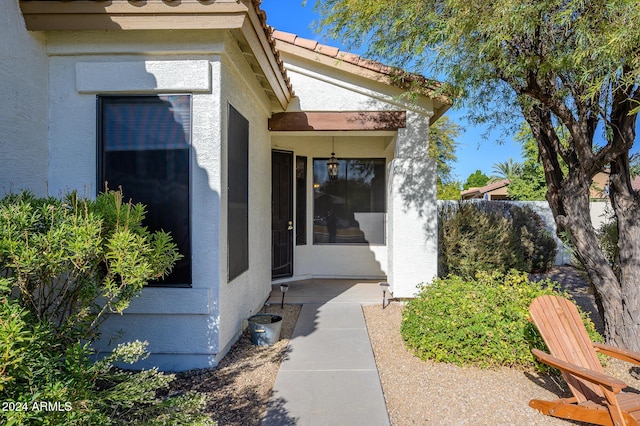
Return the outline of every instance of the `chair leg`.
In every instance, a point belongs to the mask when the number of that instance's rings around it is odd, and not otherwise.
[[[575,398],[568,399],[559,399],[554,401],[534,400],[529,401],[529,405],[546,415],[571,420],[606,426],[614,426],[614,424],[608,410],[604,409],[593,409],[574,404]],[[625,426],[624,422],[619,426]]]

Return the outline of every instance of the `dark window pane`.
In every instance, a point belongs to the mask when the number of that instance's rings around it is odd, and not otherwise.
[[[249,269],[248,212],[249,168],[249,123],[240,113],[229,105],[228,134],[228,253],[229,282]]]
[[[157,96],[99,97],[99,168],[98,185],[102,190],[106,181],[111,189],[122,188],[124,197],[147,206],[146,226],[152,231],[159,230],[170,232],[183,258],[176,265],[171,275],[156,284],[191,284],[191,252],[189,206],[190,124],[191,108],[189,95]]]
[[[307,197],[307,157],[297,156],[296,159],[296,245],[307,245],[306,224],[306,219],[307,211],[306,207]]]
[[[314,159],[313,165],[314,171],[314,244],[330,243],[349,244],[364,244],[368,243],[385,244],[385,231],[384,226],[386,206],[385,199],[385,159],[339,159],[338,177],[334,180],[330,180],[327,171],[327,159]]]

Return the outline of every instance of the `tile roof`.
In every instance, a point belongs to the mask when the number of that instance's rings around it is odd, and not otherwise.
[[[507,179],[503,179],[488,184],[482,187],[473,187],[466,190],[461,191],[461,195],[463,199],[465,198],[473,198],[492,191],[509,185],[510,181]]]
[[[427,78],[421,75],[407,72],[399,68],[386,65],[376,61],[364,58],[359,55],[354,53],[341,51],[339,48],[322,44],[316,41],[303,38],[295,34],[272,29],[272,38],[281,43],[286,43],[329,58],[334,58],[338,60],[355,66],[365,70],[371,71],[386,76],[392,81],[394,85],[404,88],[408,88],[415,83],[428,91],[433,97],[433,92],[439,90],[441,86],[439,82]],[[452,102],[448,97],[440,95],[439,100],[450,105]]]
[[[271,47],[271,51],[275,57],[280,71],[286,83],[288,89],[291,94],[294,94],[293,88],[276,45],[276,41],[273,36],[273,28],[267,24],[267,13],[260,8],[262,0],[251,0],[253,6],[257,14],[264,32]]]

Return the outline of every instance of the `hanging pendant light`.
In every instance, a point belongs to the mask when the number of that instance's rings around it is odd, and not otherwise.
[[[336,179],[338,175],[339,163],[336,157],[335,158],[334,139],[332,136],[332,151],[331,156],[328,161],[327,164],[327,169],[330,180],[334,180]]]

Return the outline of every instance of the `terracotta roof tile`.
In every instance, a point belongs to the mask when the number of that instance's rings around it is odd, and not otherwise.
[[[324,45],[318,45],[315,51],[334,58],[338,56],[340,49],[335,47]]]
[[[482,187],[473,187],[466,190],[461,191],[461,195],[464,197],[465,196],[475,195],[473,196],[484,194],[497,189],[501,188],[510,184],[510,181],[507,179],[503,179],[488,184]]]
[[[297,37],[295,43],[296,46],[302,47],[306,49],[315,51],[319,43],[316,41],[308,39]]]
[[[356,65],[357,65],[361,59],[359,55],[353,53],[345,52],[341,52],[339,56],[342,61]]]
[[[252,4],[259,18],[261,25],[269,43],[273,54],[274,54],[280,72],[290,93],[293,94],[293,88],[283,63],[276,45],[276,40],[273,35],[274,30],[271,26],[267,25],[267,14],[260,7],[262,0],[252,0]]]
[[[409,73],[401,69],[385,65],[377,61],[363,58],[356,54],[342,51],[338,48],[321,44],[316,41],[307,39],[300,37],[295,34],[285,32],[273,29],[272,36],[276,41],[300,47],[331,58],[337,58],[346,63],[354,65],[366,70],[370,70],[387,76],[393,79],[395,85],[403,87],[408,87],[415,82],[429,91],[438,91],[440,86],[439,82],[427,78],[421,75]],[[441,101],[445,103],[451,103],[451,99],[446,96],[440,95]]]
[[[272,36],[277,39],[284,41],[291,44],[295,44],[295,41],[297,37],[297,35],[292,33],[285,32],[273,29]]]

